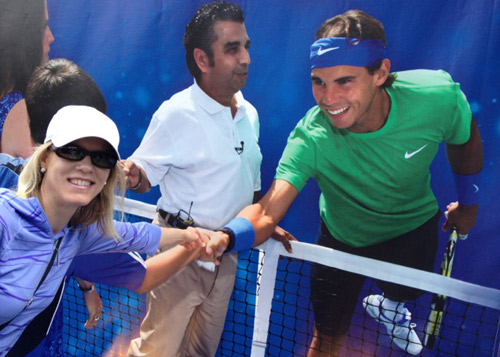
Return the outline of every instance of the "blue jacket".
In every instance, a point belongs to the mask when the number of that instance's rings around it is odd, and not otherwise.
[[[95,224],[87,227],[75,229],[67,226],[55,236],[39,202],[36,198],[23,199],[10,190],[0,188],[0,325],[13,319],[0,333],[0,356],[5,355],[20,335],[27,324],[51,302],[74,257],[78,255],[95,253],[141,251],[153,255],[158,247],[161,231],[160,227],[142,223],[134,224],[115,221],[115,226],[122,240],[116,241],[108,237],[103,237]],[[46,279],[33,297],[33,294],[52,255],[55,242],[62,238],[58,256]],[[27,302],[34,297],[33,302],[27,307]]]
[[[91,282],[126,288],[133,291],[137,290],[143,282],[146,271],[146,267],[143,259],[136,253],[110,253],[105,256],[94,254],[84,255],[75,257],[67,273],[68,276],[74,276]],[[18,176],[26,160],[19,158],[15,158],[6,154],[0,153],[0,187],[13,189],[17,188]]]

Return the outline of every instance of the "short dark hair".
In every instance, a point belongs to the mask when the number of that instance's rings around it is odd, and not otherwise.
[[[237,4],[218,1],[201,6],[186,27],[183,42],[186,54],[186,61],[189,71],[198,83],[201,77],[201,72],[195,61],[193,53],[195,48],[199,48],[207,54],[211,65],[213,65],[213,54],[211,46],[217,39],[214,29],[215,24],[219,21],[232,21],[242,23],[244,22],[244,14],[242,10]]]
[[[333,37],[357,38],[361,40],[380,40],[386,45],[387,45],[384,27],[382,23],[368,14],[360,10],[350,10],[342,14],[336,16],[325,21],[316,32],[315,41],[322,38]],[[390,87],[396,78],[395,74],[389,74],[388,79],[380,86],[383,88]],[[366,67],[369,73],[373,74],[381,67],[382,61],[381,61],[371,66]]]
[[[31,135],[36,144],[40,144],[44,141],[48,125],[53,116],[59,109],[68,105],[84,105],[92,107],[106,114],[107,107],[104,96],[95,82],[87,72],[73,62],[66,59],[53,59],[35,69],[29,82],[26,92],[26,103],[28,112],[30,119],[30,127]]]
[[[35,67],[41,64],[43,57],[43,37],[45,29],[45,0],[0,0],[0,96],[5,95],[7,91],[11,89],[20,91],[24,95],[29,78]]]

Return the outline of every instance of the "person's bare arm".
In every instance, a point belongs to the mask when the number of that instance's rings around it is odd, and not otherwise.
[[[297,189],[285,180],[274,180],[272,186],[263,198],[256,203],[246,207],[236,216],[247,219],[252,225],[255,232],[255,239],[251,247],[260,245],[273,235],[278,224],[284,216],[298,194]],[[229,235],[223,232],[215,232],[211,235],[211,239],[207,246],[207,255],[215,254],[215,256],[220,256],[226,249],[229,243]]]
[[[192,250],[187,249],[181,246],[176,246],[168,250],[147,259],[145,263],[147,268],[144,279],[140,287],[135,291],[139,294],[143,294],[148,292],[168,280],[174,274],[199,257],[203,249],[202,247]]]
[[[274,180],[272,185],[264,197],[255,204],[245,207],[236,217],[243,217],[249,220],[252,224],[255,231],[255,238],[254,247],[259,245],[266,241],[274,232],[276,227],[283,218],[291,205],[299,193],[296,188],[286,181],[282,180]]]
[[[472,118],[471,127],[471,132],[469,140],[464,145],[446,145],[446,151],[449,163],[451,168],[454,173],[465,176],[469,175],[473,175],[481,171],[483,167],[483,152],[480,134],[474,118]],[[478,209],[478,204],[459,204],[452,204],[448,205],[448,213],[446,222],[443,226],[443,230],[449,230],[455,226],[460,234],[467,234],[474,225],[476,220]]]
[[[89,317],[85,323],[84,328],[91,329],[97,325],[102,316],[102,309],[103,305],[99,295],[93,283],[75,277],[79,287],[82,291],[85,304],[89,313]]]
[[[6,117],[2,131],[1,140],[1,152],[8,154],[14,157],[18,157],[27,158],[32,155],[33,151],[34,143],[31,137],[29,125],[29,118],[24,98],[14,105]]]
[[[201,247],[205,246],[205,241],[208,240],[208,237],[204,237],[204,233],[200,230],[196,228],[192,227],[187,227],[187,229],[183,229],[168,227],[161,227],[161,234],[160,241],[158,247],[163,248],[177,244],[182,245],[186,248],[192,250]]]

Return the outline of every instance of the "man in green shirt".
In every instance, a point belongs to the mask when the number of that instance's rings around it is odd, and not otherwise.
[[[432,272],[439,236],[438,222],[441,214],[431,189],[429,167],[442,141],[446,143],[447,156],[457,184],[458,202],[449,205],[444,231],[455,227],[459,233],[465,234],[474,226],[478,208],[478,181],[483,161],[480,134],[466,99],[459,86],[443,71],[420,70],[390,73],[390,62],[385,55],[386,43],[383,24],[360,10],[352,10],[325,21],[319,29],[311,49],[311,77],[314,97],[318,105],[309,110],[290,135],[271,188],[258,203],[247,207],[208,246],[221,249],[227,245],[240,249],[260,244],[269,237],[309,178],[314,178],[322,191],[319,202],[321,222],[318,244],[351,253]],[[315,314],[315,332],[308,356],[337,355],[347,330],[364,280],[361,276],[317,265],[311,277],[311,297]],[[377,282],[384,294],[364,297],[363,304],[368,314],[386,327],[396,345],[410,354],[420,354],[422,345],[411,321],[411,314],[403,303],[418,297],[421,291],[385,282]]]

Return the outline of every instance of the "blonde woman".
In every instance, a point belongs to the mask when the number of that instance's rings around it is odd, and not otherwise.
[[[105,115],[91,107],[81,106],[67,106],[58,111],[50,123],[44,144],[37,148],[21,173],[17,192],[0,188],[0,356],[5,355],[18,338],[27,324],[51,302],[74,256],[82,254],[112,252],[141,251],[153,255],[156,250],[169,245],[182,244],[178,249],[191,250],[188,255],[200,255],[203,241],[207,239],[199,230],[192,228],[185,230],[162,228],[146,223],[133,224],[113,221],[113,213],[115,188],[124,182],[121,167],[116,164],[119,158],[118,150],[119,134],[115,124]],[[179,254],[179,259],[186,260],[186,254]]]

